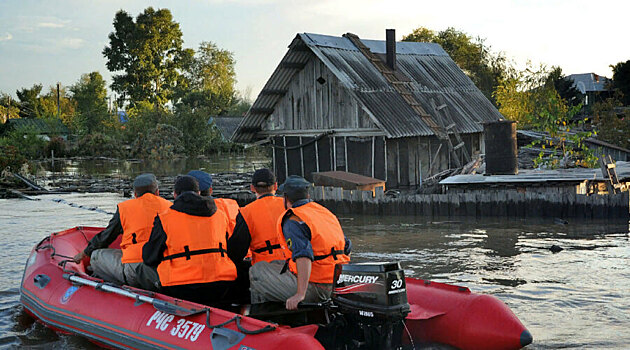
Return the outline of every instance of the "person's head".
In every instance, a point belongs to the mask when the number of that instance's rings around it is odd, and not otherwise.
[[[278,187],[276,178],[274,174],[269,169],[263,168],[255,171],[252,177],[252,182],[250,186],[251,191],[256,193],[258,197],[265,194],[275,194]]]
[[[187,175],[182,175],[177,177],[174,186],[174,191],[173,196],[176,198],[181,194],[188,191],[193,192],[199,194],[199,185],[198,181],[194,177]]]
[[[283,192],[286,208],[291,208],[294,203],[300,200],[309,198],[309,189],[312,184],[305,179],[299,176],[295,175],[290,175],[286,180],[278,189]]]
[[[199,170],[191,170],[187,175],[194,177],[198,181],[200,194],[203,196],[208,196],[212,194],[212,179],[211,175],[203,171]]]
[[[147,193],[150,193],[155,195],[159,195],[158,182],[154,174],[149,173],[138,175],[133,182],[134,194],[137,199]]]

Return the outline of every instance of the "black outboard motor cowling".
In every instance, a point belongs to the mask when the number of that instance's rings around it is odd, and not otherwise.
[[[335,269],[332,297],[333,304],[338,307],[338,311],[343,315],[346,325],[342,333],[337,335],[346,339],[346,344],[349,348],[366,349],[397,349],[401,347],[402,333],[404,326],[403,322],[410,310],[407,297],[404,272],[398,263],[384,262],[382,263],[365,263],[337,265]]]

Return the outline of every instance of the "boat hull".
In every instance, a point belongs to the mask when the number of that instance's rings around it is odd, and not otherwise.
[[[78,227],[52,234],[34,248],[26,264],[20,292],[25,311],[55,331],[80,335],[107,347],[125,349],[270,349],[324,349],[315,337],[319,327],[312,325],[292,328],[269,323],[226,310],[216,309],[129,287],[121,287],[128,291],[154,298],[169,305],[176,305],[187,310],[196,310],[194,314],[180,316],[156,309],[152,304],[89,286],[71,282],[69,276],[76,276],[96,282],[101,282],[85,274],[85,265],[72,263],[69,259],[86,246],[87,241],[103,228]],[[494,297],[472,293],[465,288],[408,278],[406,282],[409,303],[412,311],[406,321],[409,334],[403,334],[403,341],[411,345],[410,336],[415,345],[430,343],[443,343],[462,349],[517,349],[522,347],[525,328],[507,306]],[[271,329],[258,334],[252,334],[261,329]],[[532,342],[530,336],[524,343]],[[222,327],[213,327],[223,323]]]

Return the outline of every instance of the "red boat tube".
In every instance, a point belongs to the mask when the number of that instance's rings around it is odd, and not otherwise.
[[[533,337],[508,307],[494,296],[471,293],[467,288],[410,278],[406,278],[408,301],[411,306],[411,312],[408,316],[406,324],[414,338],[426,342],[437,342],[451,345],[461,349],[518,349],[532,343]]]
[[[86,274],[84,263],[78,264],[71,262],[71,257],[85,247],[87,241],[103,229],[91,227],[77,227],[72,229],[52,234],[35,247],[27,261],[21,287],[21,301],[26,312],[56,331],[80,335],[107,347],[125,349],[295,349],[324,349],[316,337],[321,326],[313,324],[292,328],[263,321],[237,313],[205,306],[134,288],[107,284]],[[448,344],[461,349],[518,349],[532,342],[531,335],[507,307],[494,297],[474,294],[465,288],[407,278],[406,285],[410,311],[405,321],[409,333],[402,334],[403,342],[411,337],[415,344],[432,342]],[[116,241],[111,247],[118,247]]]

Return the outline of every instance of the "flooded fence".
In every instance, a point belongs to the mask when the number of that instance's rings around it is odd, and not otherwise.
[[[506,217],[542,217],[598,219],[606,218],[615,219],[626,219],[630,217],[628,192],[611,195],[585,195],[550,189],[524,193],[495,189],[465,193],[431,194],[405,195],[391,196],[384,193],[381,186],[373,191],[349,190],[333,187],[313,187],[310,197],[320,203],[336,214],[399,215],[406,215],[452,217],[462,216],[477,217],[499,216]]]

